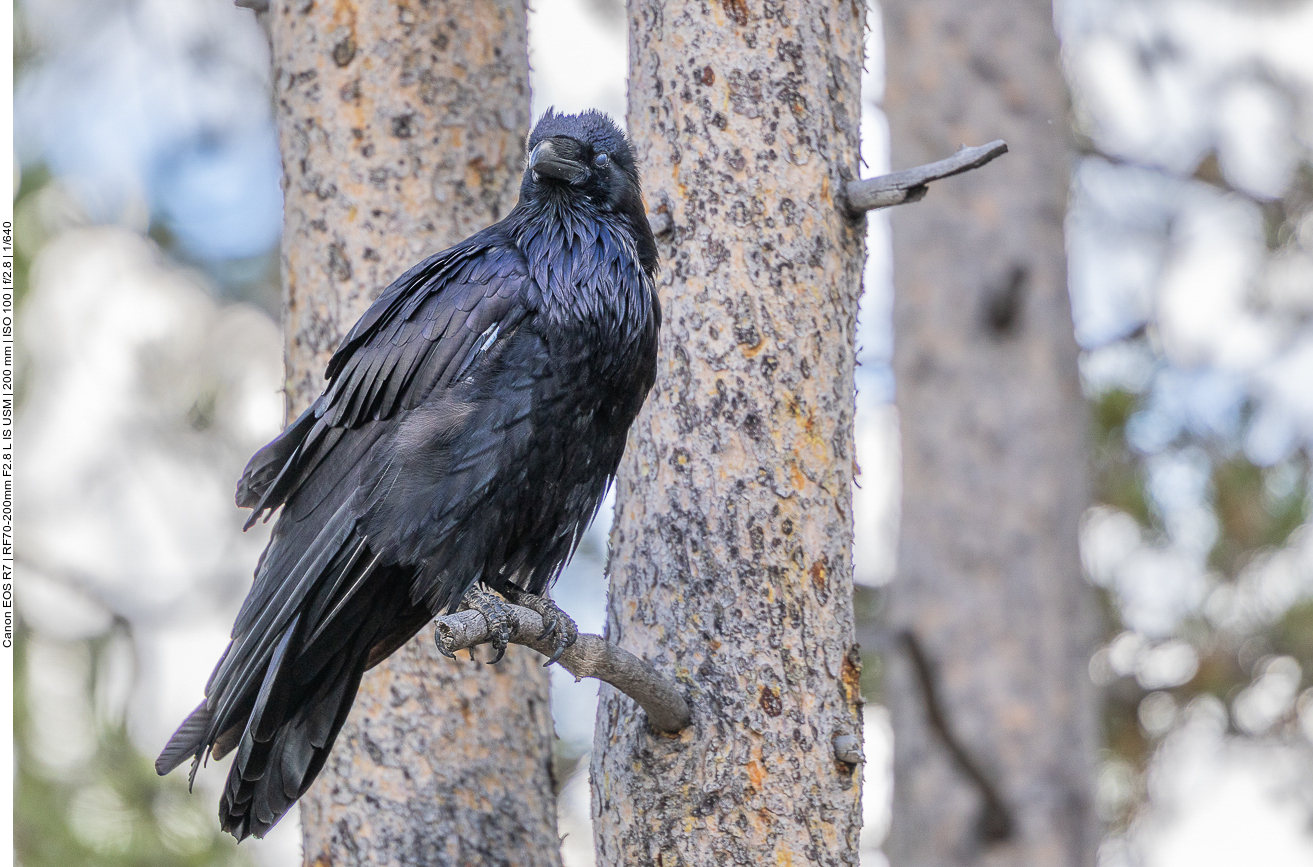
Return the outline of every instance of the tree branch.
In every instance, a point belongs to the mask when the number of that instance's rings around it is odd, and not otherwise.
[[[981,167],[1008,151],[1008,146],[1002,139],[977,147],[963,147],[951,157],[933,163],[872,178],[854,180],[847,183],[844,188],[848,211],[856,216],[869,211],[919,201],[928,191],[928,183]]]
[[[1097,159],[1119,168],[1128,168],[1155,173],[1172,179],[1199,182],[1208,185],[1221,192],[1246,199],[1265,209],[1278,204],[1281,198],[1263,198],[1233,185],[1225,177],[1220,166],[1216,150],[1209,151],[1192,172],[1185,173],[1160,164],[1138,160],[1104,150],[1089,136],[1077,134],[1073,138],[1071,148],[1078,156]]]
[[[657,672],[641,659],[596,635],[580,633],[574,645],[566,649],[558,663],[577,678],[593,677],[611,685],[638,703],[646,713],[652,727],[665,733],[676,733],[690,724],[691,711],[674,681]],[[476,610],[467,610],[436,618],[437,637],[445,649],[451,652],[489,642],[491,637],[486,618]],[[512,621],[511,643],[524,645],[548,657],[555,649],[555,639],[538,637],[544,627],[541,616],[532,610],[516,605],[509,605]]]
[[[925,701],[928,722],[931,728],[938,736],[959,769],[974,784],[984,801],[976,829],[980,838],[988,843],[999,843],[1012,837],[1015,825],[1011,813],[994,784],[952,732],[936,686],[936,677],[933,666],[914,632],[907,628],[900,636],[911,662]]]

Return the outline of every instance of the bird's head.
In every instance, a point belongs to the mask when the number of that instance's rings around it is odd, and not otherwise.
[[[521,191],[522,200],[574,200],[622,217],[630,224],[643,266],[650,271],[656,265],[656,247],[647,219],[635,160],[627,137],[606,114],[595,110],[585,111],[577,115],[557,114],[550,107],[535,126],[529,138],[527,164]]]

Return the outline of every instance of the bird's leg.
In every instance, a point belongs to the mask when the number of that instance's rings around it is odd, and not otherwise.
[[[476,581],[466,592],[462,598],[462,607],[478,611],[485,619],[492,637],[490,641],[496,652],[489,665],[500,661],[504,655],[512,634],[512,616],[507,602],[500,596],[486,589]],[[442,637],[437,637],[439,649],[454,659],[454,654],[442,646]]]
[[[576,642],[578,635],[577,624],[547,596],[539,596],[511,587],[505,595],[514,603],[534,611],[542,617],[544,626],[539,639],[555,636],[556,640],[555,650],[545,665],[550,665],[558,660],[564,651]]]

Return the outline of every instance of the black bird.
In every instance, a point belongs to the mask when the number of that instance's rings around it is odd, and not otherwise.
[[[246,526],[282,507],[232,632],[232,639],[205,688],[206,700],[183,722],[155,763],[161,775],[192,757],[192,779],[206,752],[217,758],[236,749],[219,810],[221,825],[238,839],[264,835],[306,791],[321,768],[353,702],[363,673],[400,647],[433,617],[466,604],[483,612],[498,634],[498,658],[509,636],[504,603],[489,590],[540,611],[557,636],[557,655],[576,637],[573,623],[543,595],[574,551],[616,472],[628,430],[654,381],[660,310],[653,279],[658,262],[630,145],[605,114],[558,115],[548,110],[529,137],[530,152],[518,203],[505,219],[411,268],[388,287],[348,333],[327,366],[327,388],[308,410],[250,460],[238,485],[237,504],[254,510]]]

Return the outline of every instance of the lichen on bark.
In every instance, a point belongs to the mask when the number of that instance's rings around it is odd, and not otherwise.
[[[677,738],[655,734],[629,699],[603,687],[592,764],[594,828],[600,865],[856,864],[860,819],[860,771],[835,757],[834,737],[860,737],[859,663],[853,647],[851,588],[854,329],[862,263],[864,223],[847,215],[838,193],[855,174],[864,5],[851,2],[743,2],[675,4],[638,0],[630,5],[630,131],[637,148],[649,210],[668,214],[674,229],[661,237],[663,322],[657,382],[634,428],[622,463],[611,546],[608,637],[686,684],[694,723]]]

